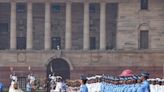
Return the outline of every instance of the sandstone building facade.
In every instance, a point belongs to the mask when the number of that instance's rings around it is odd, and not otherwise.
[[[82,74],[90,75],[95,74],[108,74],[117,75],[124,69],[132,69],[136,74],[143,70],[150,72],[151,77],[163,77],[164,55],[164,0],[0,0],[0,74],[0,80],[8,84],[9,82],[9,76],[12,71],[15,71],[19,78],[25,79],[28,73],[32,72],[39,78],[43,79],[51,72],[55,72],[56,75],[60,75],[64,77],[64,79],[73,79],[77,78]]]

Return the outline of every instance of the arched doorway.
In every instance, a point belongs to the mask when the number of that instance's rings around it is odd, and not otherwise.
[[[51,60],[48,65],[47,68],[47,78],[49,74],[55,73],[56,76],[61,76],[64,80],[69,79],[70,79],[70,67],[66,60],[65,60],[61,58],[58,58]]]

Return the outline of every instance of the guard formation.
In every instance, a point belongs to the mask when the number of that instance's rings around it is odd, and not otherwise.
[[[150,92],[150,88],[149,84],[147,80],[148,76],[148,74],[143,74],[136,76],[137,75],[131,76],[114,76],[116,77],[112,76],[96,76],[88,79],[88,86],[87,84],[89,91],[87,92]]]
[[[88,81],[86,85],[88,89],[88,91],[83,91],[83,90],[81,91],[80,89],[80,92],[164,92],[164,80],[162,79],[158,80],[160,79],[153,80],[155,79],[148,79],[149,77],[149,73],[144,72],[139,75],[127,76],[112,76],[98,75],[90,77],[87,78]],[[82,89],[84,89],[84,87],[79,88]]]

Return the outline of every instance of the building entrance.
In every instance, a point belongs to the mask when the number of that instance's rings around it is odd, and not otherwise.
[[[54,73],[56,77],[57,76],[61,76],[64,80],[69,79],[70,79],[70,67],[66,60],[65,60],[61,58],[55,58],[57,59],[52,59],[54,60],[50,61],[47,67],[47,78],[48,76],[48,75]]]

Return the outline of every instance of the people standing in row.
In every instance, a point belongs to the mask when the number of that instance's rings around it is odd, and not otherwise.
[[[147,80],[147,79],[149,76],[149,74],[147,73],[141,73],[141,75],[135,76],[136,75],[130,76],[105,76],[95,77],[97,76],[90,78],[89,77],[88,83],[90,83],[86,86],[89,88],[89,92],[150,92],[150,88],[149,83]],[[98,80],[100,81],[97,81]]]
[[[164,92],[164,79],[156,78],[154,79],[150,79],[148,80],[150,84],[150,92]]]

